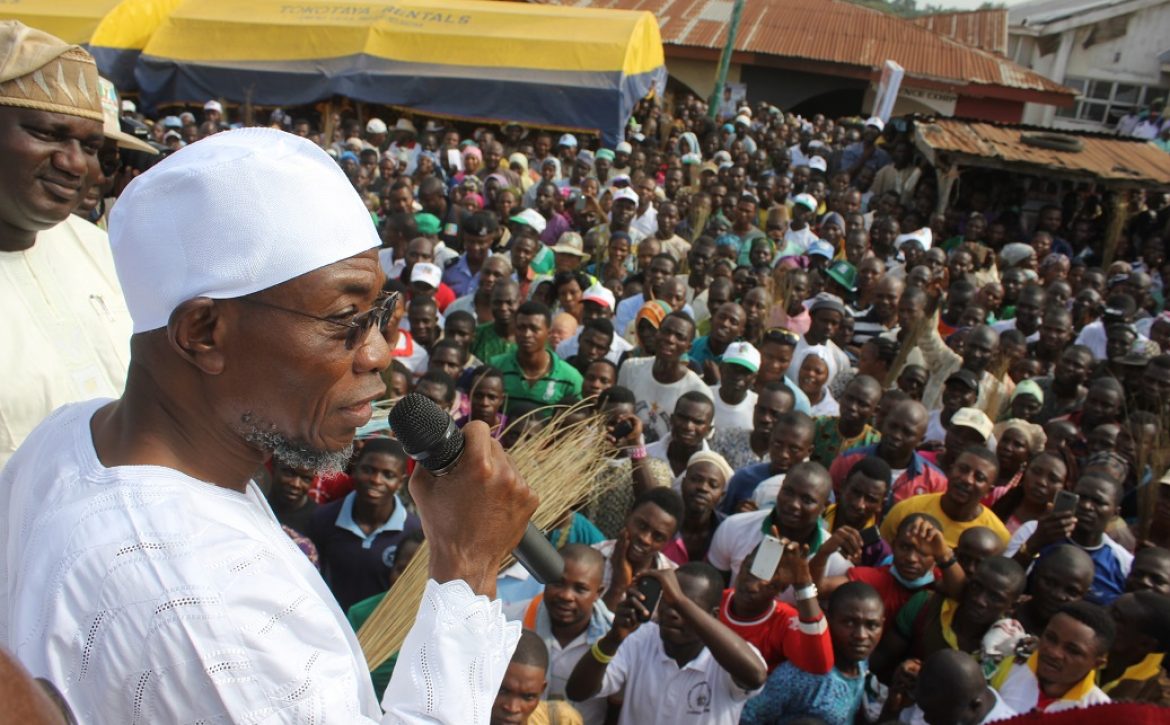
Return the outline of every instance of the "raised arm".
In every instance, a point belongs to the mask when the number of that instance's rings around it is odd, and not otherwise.
[[[762,686],[767,676],[767,667],[762,657],[743,639],[718,620],[714,613],[704,609],[683,594],[673,569],[643,571],[638,578],[656,578],[662,586],[661,601],[673,607],[709,650],[718,664],[728,672],[734,682],[744,689],[753,690]]]

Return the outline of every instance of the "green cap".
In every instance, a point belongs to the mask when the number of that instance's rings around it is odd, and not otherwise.
[[[826,274],[848,291],[852,292],[856,291],[856,280],[857,272],[855,267],[847,261],[843,260],[839,260],[830,265],[827,270]]]
[[[420,234],[426,236],[437,236],[441,227],[441,221],[435,216],[425,212],[415,213],[415,220]]]

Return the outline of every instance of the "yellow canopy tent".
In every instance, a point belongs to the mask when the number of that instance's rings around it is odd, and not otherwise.
[[[109,79],[122,91],[138,89],[134,71],[140,54],[154,33],[175,8],[182,4],[183,0],[120,0],[111,4],[109,11],[93,31],[88,40],[90,52],[94,55],[103,76]]]
[[[305,0],[293,4],[277,0],[185,0],[166,15],[143,50],[134,74],[146,102],[200,101],[214,96],[266,105],[300,105],[336,95],[443,115],[486,120],[523,122],[596,131],[615,144],[637,101],[666,82],[664,58],[657,22],[650,13],[473,0],[411,0],[372,2]]]
[[[18,20],[29,26],[50,33],[69,43],[84,44],[88,42],[102,18],[117,4],[118,0],[0,0],[0,20]]]

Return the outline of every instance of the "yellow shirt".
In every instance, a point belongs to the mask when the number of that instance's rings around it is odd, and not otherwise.
[[[901,521],[910,515],[917,513],[928,514],[940,522],[944,539],[949,547],[953,548],[957,547],[959,537],[965,530],[981,526],[986,527],[995,532],[1006,546],[1010,539],[1010,534],[999,518],[989,508],[982,506],[979,515],[973,520],[964,522],[954,521],[943,512],[940,503],[943,493],[918,495],[899,502],[890,510],[881,525],[881,534],[886,541],[893,542]]]
[[[564,701],[541,701],[527,720],[525,725],[584,725],[582,717],[572,705]]]

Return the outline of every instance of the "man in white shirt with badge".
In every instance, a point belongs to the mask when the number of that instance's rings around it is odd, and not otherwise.
[[[717,617],[724,585],[718,573],[706,563],[691,562],[675,570],[653,570],[642,573],[638,580],[652,579],[661,591],[655,622],[649,622],[655,607],[633,588],[616,612],[613,627],[578,663],[565,689],[569,697],[576,701],[623,692],[620,722],[642,725],[736,725],[746,700],[759,692],[767,677],[766,664],[758,651],[719,621]]]

